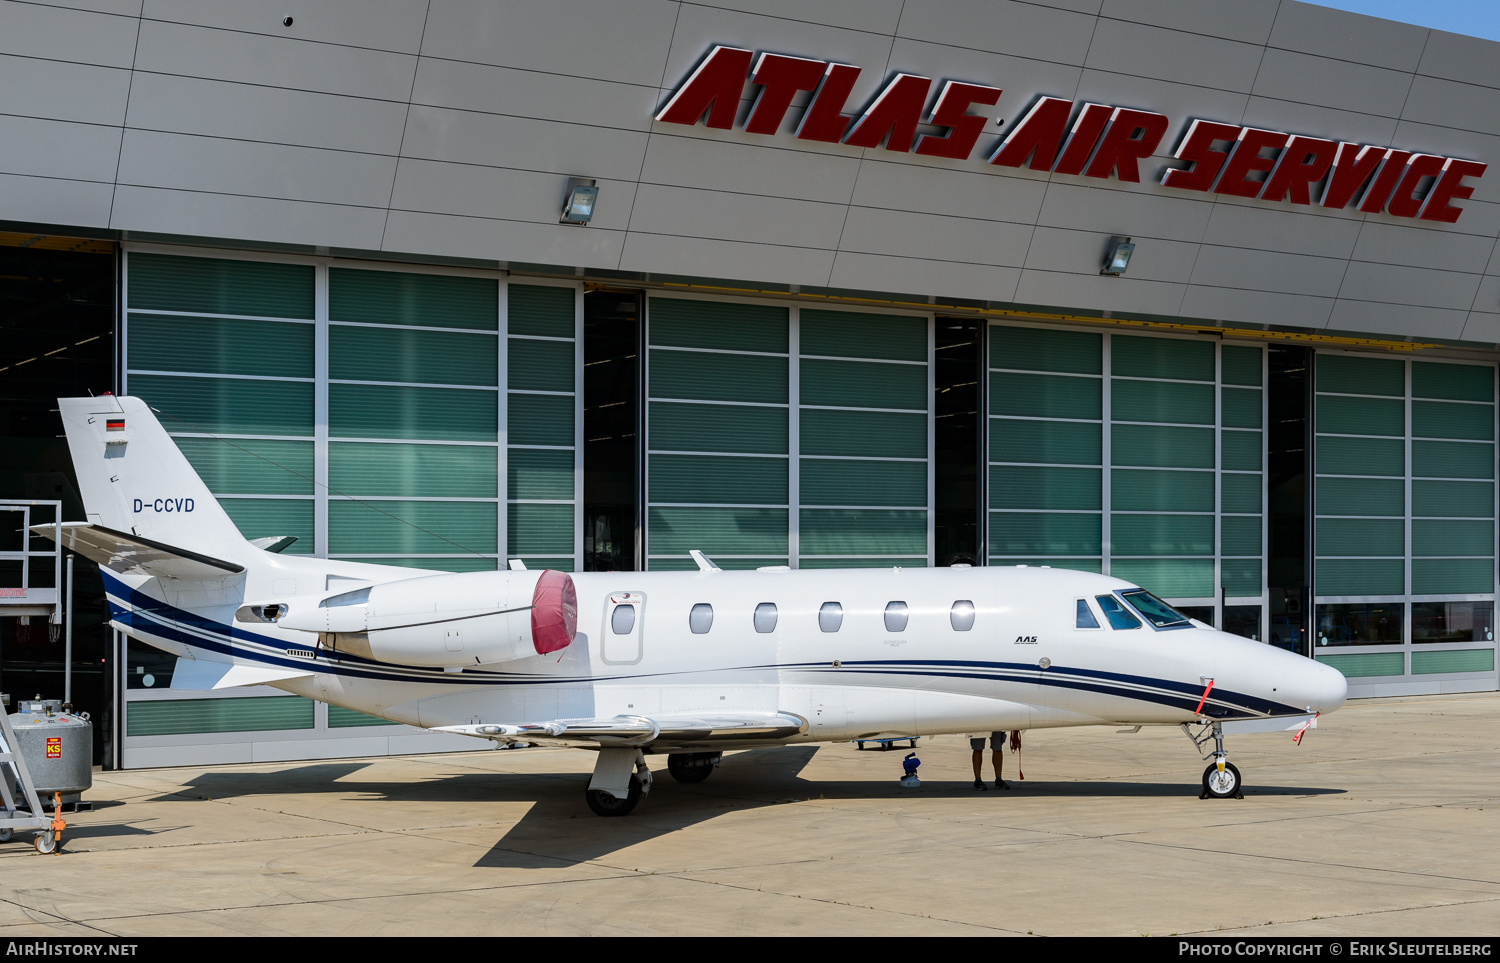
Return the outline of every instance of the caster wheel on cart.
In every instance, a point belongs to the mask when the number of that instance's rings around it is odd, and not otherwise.
[[[636,808],[642,794],[641,785],[637,777],[632,775],[627,796],[621,799],[601,790],[586,789],[586,800],[591,811],[600,816],[626,816]]]
[[[58,841],[53,833],[49,832],[45,832],[34,839],[34,846],[38,853],[43,854],[50,854],[56,852],[59,847]]]
[[[5,829],[0,829],[0,843],[9,842],[13,837],[14,833],[12,829],[7,828]]]
[[[1205,769],[1202,780],[1203,792],[1202,798],[1243,798],[1241,776],[1234,764],[1226,763],[1222,774],[1218,769],[1217,764],[1211,764]]]

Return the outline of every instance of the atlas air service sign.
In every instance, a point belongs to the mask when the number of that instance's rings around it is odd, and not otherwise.
[[[861,114],[846,115],[847,101],[863,69],[859,66],[722,46],[715,46],[655,116],[658,122],[733,130],[747,79],[756,88],[753,103],[741,126],[744,132],[973,162],[987,121],[969,111],[998,104],[1002,88],[949,80],[942,83],[928,109],[935,81],[917,74],[896,73]],[[1203,119],[1182,118],[1174,158],[1180,165],[1145,173],[1169,188],[1339,210],[1351,206],[1362,212],[1448,223],[1457,222],[1463,211],[1453,203],[1470,197],[1487,164],[1473,160],[1383,146],[1362,144]],[[1173,118],[1153,111],[1041,96],[981,158],[988,165],[1139,183],[1146,163],[1173,129]],[[801,93],[812,94],[794,128],[783,131],[794,100]],[[944,132],[917,134],[922,122]]]

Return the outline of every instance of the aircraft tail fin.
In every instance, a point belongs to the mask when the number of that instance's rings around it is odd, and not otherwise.
[[[135,541],[134,552],[147,548],[208,562],[249,557],[249,544],[143,400],[131,397],[104,396],[96,398],[59,398],[59,406],[91,533],[74,528],[75,536],[89,542]],[[206,577],[202,573],[178,577]],[[80,544],[79,551],[92,557]]]

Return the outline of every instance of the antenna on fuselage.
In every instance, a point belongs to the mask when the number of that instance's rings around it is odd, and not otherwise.
[[[690,550],[689,554],[697,565],[699,570],[705,572],[713,572],[722,571],[719,567],[709,559],[700,550]]]

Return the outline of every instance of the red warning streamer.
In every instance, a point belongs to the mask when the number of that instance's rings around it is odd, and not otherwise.
[[[1195,710],[1195,715],[1200,713],[1214,685],[1214,681],[1211,677]]]
[[[1320,714],[1319,712],[1301,726],[1293,738],[1294,745],[1300,746],[1300,741],[1305,733],[1314,723]]]

